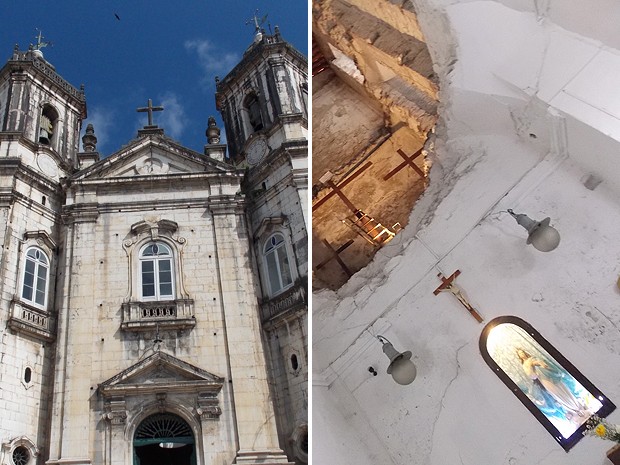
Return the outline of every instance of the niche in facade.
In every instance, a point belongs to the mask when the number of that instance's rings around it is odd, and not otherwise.
[[[39,143],[50,146],[52,143],[53,138],[56,128],[58,120],[58,114],[54,108],[50,105],[45,105],[42,110],[40,122],[39,127],[39,135],[38,139]]]
[[[605,417],[615,409],[615,405],[528,323],[514,316],[503,316],[493,320],[484,328],[479,343],[479,347],[484,360],[504,383],[566,451],[576,444],[583,436],[587,420],[594,415]]]

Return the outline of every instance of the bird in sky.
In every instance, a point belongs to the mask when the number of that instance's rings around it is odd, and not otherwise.
[[[120,16],[116,13],[114,13],[114,15],[116,18],[116,19],[120,21]]]

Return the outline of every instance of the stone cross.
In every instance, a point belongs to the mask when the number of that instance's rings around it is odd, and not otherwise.
[[[152,104],[152,99],[148,99],[148,105],[147,107],[139,108],[138,107],[137,112],[147,112],[148,114],[148,126],[153,126],[153,111],[163,111],[165,107],[161,106],[157,106],[153,107]]]
[[[467,300],[465,296],[460,288],[454,284],[454,281],[459,274],[460,274],[460,270],[456,270],[452,275],[447,278],[440,273],[439,272],[438,277],[442,280],[442,284],[434,291],[434,295],[437,295],[441,292],[447,291],[453,294],[457,299],[470,313],[480,324],[484,320],[480,315],[475,309]]]

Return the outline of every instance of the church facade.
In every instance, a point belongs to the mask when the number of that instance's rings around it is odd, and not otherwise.
[[[204,154],[180,146],[152,122],[149,100],[149,124],[117,152],[100,160],[95,129],[89,124],[79,152],[80,128],[87,115],[84,92],[65,81],[37,50],[16,51],[0,72],[0,179],[2,250],[0,258],[0,343],[3,349],[0,370],[1,445],[0,463],[9,465],[170,463],[193,464],[270,464],[307,462],[307,440],[307,242],[305,202],[307,179],[307,112],[302,94],[307,82],[305,59],[277,35],[257,38],[234,71],[220,83],[232,83],[243,72],[258,78],[250,93],[241,87],[228,91],[227,102],[240,97],[241,108],[221,108],[232,142],[228,159],[214,119],[210,117]],[[252,132],[235,132],[227,116],[233,111],[246,111],[251,98],[261,100],[263,107],[252,106],[252,119],[263,121],[263,127],[252,126]],[[263,161],[248,168],[250,153]],[[270,55],[276,48],[281,59],[275,64]]]

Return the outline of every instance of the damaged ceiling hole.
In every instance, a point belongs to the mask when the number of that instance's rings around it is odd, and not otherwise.
[[[367,265],[382,246],[395,239],[399,231],[407,225],[413,207],[427,186],[434,125],[437,121],[438,85],[431,58],[418,25],[414,12],[385,1],[356,1],[364,10],[344,0],[314,2],[313,43],[313,169],[312,175],[313,214],[313,289],[339,289],[355,273]]]

